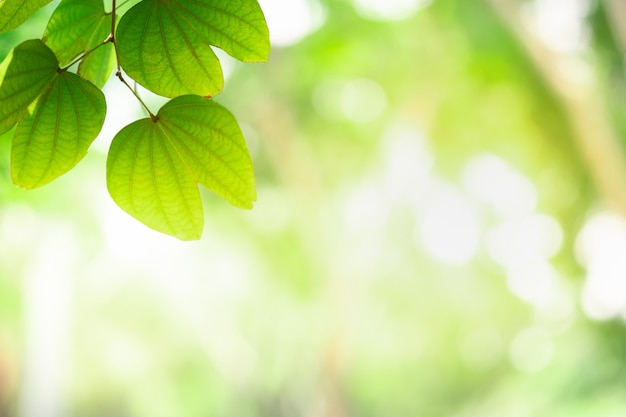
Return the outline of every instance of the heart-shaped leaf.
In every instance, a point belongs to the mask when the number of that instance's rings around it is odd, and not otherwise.
[[[25,188],[32,189],[48,183],[73,168],[86,154],[89,147],[102,128],[106,112],[106,105],[103,93],[91,83],[72,73],[60,71],[38,99],[33,112],[19,122],[13,140],[11,155],[11,172],[14,183]]]
[[[53,0],[4,0],[0,2],[0,34],[16,28],[20,25],[42,7],[51,2]]]
[[[253,167],[245,141],[236,120],[230,112],[210,99],[192,95],[176,97],[162,107],[155,119],[142,119],[122,129],[115,137],[111,145],[107,162],[107,186],[114,201],[124,210],[153,229],[175,236],[183,240],[199,239],[203,228],[203,213],[198,182],[239,208],[251,208],[256,198]]]
[[[55,53],[61,66],[69,65],[78,55],[91,50],[103,42],[110,33],[112,14],[105,12],[103,0],[62,0],[50,18],[43,37],[44,41]],[[113,45],[107,44],[90,53],[80,64],[78,73],[84,78],[89,80],[99,87],[104,86],[115,66],[115,57]]]
[[[26,114],[28,107],[46,88],[57,73],[58,63],[56,58],[52,51],[39,40],[28,40],[14,48],[0,65],[0,134],[9,130]]]
[[[120,62],[125,71],[136,81],[155,93],[168,97],[186,94],[195,94],[203,96],[214,96],[223,88],[223,77],[219,62],[209,44],[219,47],[241,61],[265,61],[269,53],[269,38],[267,26],[262,12],[256,0],[197,0],[191,1],[173,0],[169,1],[153,0],[143,0],[127,12],[121,20],[117,30]]]

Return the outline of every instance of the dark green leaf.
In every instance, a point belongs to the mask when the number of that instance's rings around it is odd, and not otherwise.
[[[3,33],[18,27],[38,10],[42,7],[51,2],[51,0],[4,0],[0,2],[0,33]]]
[[[232,114],[213,100],[196,96],[188,95],[173,99],[160,110],[155,121],[148,119],[140,120],[122,129],[113,140],[107,162],[107,186],[112,197],[121,208],[150,227],[185,240],[198,239],[202,233],[203,215],[198,182],[239,208],[251,208],[256,196],[252,163],[241,130]]]
[[[262,12],[256,0],[217,0],[173,1],[143,0],[126,13],[121,20],[117,32],[121,65],[132,78],[152,91],[163,96],[172,97],[183,94],[216,95],[223,87],[223,78],[219,62],[209,45],[220,47],[234,57],[244,61],[265,61],[269,53],[269,38],[267,26]]]
[[[25,188],[32,189],[48,183],[71,169],[85,156],[90,145],[101,130],[106,112],[106,105],[103,93],[91,83],[72,73],[60,72],[39,98],[33,111],[18,124],[13,141],[11,156],[11,170],[14,183]]]
[[[26,114],[28,106],[43,92],[57,73],[58,63],[56,58],[52,51],[39,40],[28,40],[14,48],[0,65],[0,134],[9,130]]]

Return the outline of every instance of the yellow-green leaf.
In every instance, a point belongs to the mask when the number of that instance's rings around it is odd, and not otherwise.
[[[114,47],[110,43],[101,47],[84,58],[79,65],[77,73],[85,79],[90,81],[99,88],[103,87],[109,79],[116,65]]]
[[[117,32],[121,65],[130,76],[145,87],[158,94],[169,97],[186,94],[195,94],[203,96],[214,96],[223,88],[223,76],[219,62],[210,45],[219,47],[241,61],[265,61],[269,53],[269,38],[267,26],[262,12],[256,0],[196,0],[192,1],[172,0],[168,1],[154,0],[143,0],[127,12],[121,20]]]
[[[73,73],[61,72],[50,83],[48,87],[39,98],[32,112],[19,123],[14,136],[11,153],[11,172],[14,183],[25,188],[32,189],[48,183],[71,169],[85,156],[90,145],[101,130],[106,112],[106,105],[104,95],[97,87]]]
[[[0,0],[0,33],[3,33],[18,27],[38,10],[42,7],[51,2],[51,0]]]
[[[28,40],[14,48],[0,65],[0,134],[9,130],[26,114],[28,107],[45,89],[57,73],[58,63],[56,58],[52,51],[39,40]]]
[[[122,129],[113,139],[107,162],[107,186],[112,197],[121,208],[153,229],[175,236],[183,240],[199,239],[203,228],[203,213],[198,182],[236,206],[250,209],[256,198],[253,167],[245,141],[236,120],[230,112],[212,100],[192,95],[176,97],[163,106],[155,119],[142,119]]]
[[[94,48],[103,42],[110,33],[112,14],[105,12],[103,0],[62,0],[50,18],[43,37],[44,41],[55,53],[61,66],[69,65],[77,56]],[[82,77],[91,81],[98,87],[104,86],[114,68],[115,62],[115,56],[112,43],[100,47],[91,53],[81,62],[78,72]]]

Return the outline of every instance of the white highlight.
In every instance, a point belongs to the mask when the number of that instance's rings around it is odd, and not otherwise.
[[[270,41],[273,46],[287,46],[295,44],[322,26],[326,18],[326,12],[317,0],[258,0],[264,13],[267,21],[270,33]]]
[[[563,240],[563,232],[561,226],[553,217],[542,214],[534,214],[519,221],[504,221],[488,232],[486,243],[488,253],[495,262],[505,267],[521,259],[548,259],[554,256],[560,250]]]
[[[430,255],[442,262],[452,265],[459,265],[467,263],[473,259],[479,247],[481,231],[481,222],[477,211],[468,198],[451,186],[441,186],[436,189],[425,204],[419,219],[418,230],[418,236]]]
[[[61,417],[65,411],[66,392],[69,374],[72,314],[72,271],[76,264],[79,250],[75,243],[77,239],[70,229],[62,224],[44,223],[33,252],[33,256],[25,277],[25,330],[25,342],[24,367],[20,394],[18,416]]]
[[[535,0],[523,10],[526,23],[539,39],[552,49],[562,53],[573,53],[581,50],[588,41],[589,37],[589,30],[585,21],[591,5],[589,0]]]
[[[387,198],[394,202],[417,205],[422,198],[427,189],[431,179],[431,172],[434,165],[434,159],[428,148],[424,136],[412,126],[398,122],[388,126],[384,132],[382,140],[383,146],[382,152],[385,156],[384,183],[384,188]]]
[[[593,216],[588,220],[578,236],[576,244],[577,254],[580,263],[587,267],[587,276],[582,295],[582,306],[585,313],[588,317],[598,320],[607,320],[623,315],[626,311],[626,255],[626,221],[618,215],[610,213],[600,213]]]
[[[518,219],[530,215],[536,210],[537,198],[535,187],[527,177],[517,171],[504,160],[495,155],[487,154],[482,154],[471,159],[465,168],[463,175],[463,183],[467,190],[478,199],[490,205],[497,214],[506,219]]]
[[[511,264],[506,272],[507,283],[511,292],[521,299],[537,306],[549,306],[560,296],[558,276],[556,272],[550,263],[541,259],[528,259]]]
[[[409,18],[416,12],[432,3],[432,0],[354,0],[354,6],[359,14],[366,18],[374,20],[399,20]]]
[[[389,216],[389,206],[381,192],[381,190],[370,182],[367,182],[362,185],[354,187],[344,203],[343,208],[342,223],[347,233],[352,234],[362,235],[367,232],[374,238],[380,238],[384,232],[387,220]]]

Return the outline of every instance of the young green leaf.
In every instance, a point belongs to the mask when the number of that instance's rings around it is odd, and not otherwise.
[[[219,62],[209,45],[220,47],[234,57],[243,61],[265,61],[269,54],[269,38],[267,26],[262,12],[256,0],[209,0],[179,1],[143,0],[126,13],[121,20],[116,35],[119,42],[120,63],[126,72],[139,83],[155,93],[169,97],[185,94],[195,94],[203,96],[214,96],[223,88],[223,78]]]
[[[239,126],[231,113],[213,100],[192,95],[176,97],[163,106],[154,120],[142,119],[122,129],[113,139],[107,161],[107,186],[112,197],[119,206],[131,215],[152,228],[184,240],[200,239],[203,227],[203,214],[198,182],[236,206],[250,209],[256,198],[253,168],[247,147]]]
[[[39,40],[28,40],[14,48],[0,65],[0,134],[9,130],[26,114],[28,107],[45,89],[57,73],[58,63],[56,58],[52,51]]]
[[[85,79],[90,81],[99,88],[103,88],[106,83],[109,79],[116,65],[114,48],[113,44],[109,43],[96,50],[83,59],[79,65],[77,73]]]
[[[39,98],[33,111],[18,124],[13,141],[11,152],[11,171],[14,184],[30,189],[45,185],[71,169],[85,156],[89,147],[100,131],[104,122],[106,111],[106,102],[103,94],[97,87],[73,73],[61,72],[54,79]]]
[[[18,27],[38,10],[42,7],[51,2],[53,0],[2,0],[0,3],[0,33],[3,33]]]
[[[94,48],[103,42],[109,34],[111,29],[111,13],[105,12],[103,0],[62,0],[50,18],[43,37],[44,41],[55,53],[61,66],[69,65],[77,56]],[[80,64],[78,74],[91,81],[99,87],[103,87],[112,72],[115,65],[115,57],[113,45],[109,44],[101,47],[87,56]]]

